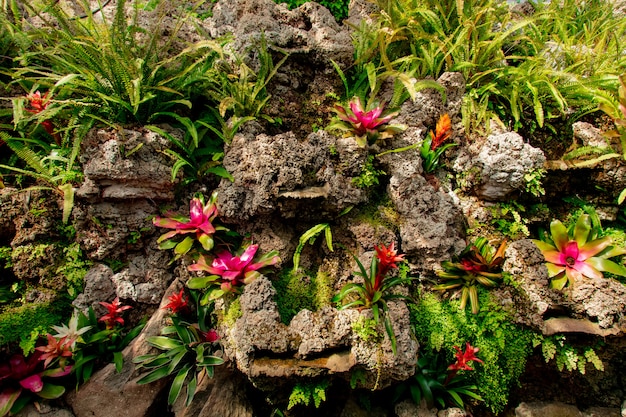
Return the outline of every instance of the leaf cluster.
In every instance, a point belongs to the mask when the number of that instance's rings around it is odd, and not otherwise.
[[[89,308],[86,314],[82,312],[76,312],[77,316],[77,328],[81,329],[89,326],[89,330],[82,335],[78,340],[72,358],[74,362],[72,372],[76,378],[77,386],[89,380],[95,370],[105,363],[114,363],[116,370],[120,372],[123,366],[123,358],[122,351],[141,331],[145,325],[145,320],[143,320],[133,328],[129,329],[122,326],[117,326],[112,329],[101,329],[101,322],[99,322],[92,308]]]
[[[444,261],[441,265],[443,269],[436,272],[442,282],[432,288],[435,290],[444,291],[459,289],[461,293],[461,301],[460,308],[465,309],[468,300],[470,301],[472,313],[477,314],[479,310],[478,295],[477,289],[479,285],[488,288],[496,287],[502,281],[502,265],[504,261],[504,253],[506,249],[506,240],[502,241],[497,250],[483,237],[478,237],[462,251],[459,255],[454,257],[452,261]]]
[[[294,387],[289,397],[289,403],[287,409],[289,410],[297,405],[309,406],[312,403],[318,409],[322,402],[326,400],[326,391],[330,385],[329,379],[321,379],[317,381],[297,383]]]
[[[424,293],[417,303],[409,305],[411,312],[411,321],[423,355],[430,354],[445,354],[448,363],[452,362],[453,346],[461,346],[467,341],[480,350],[480,357],[484,363],[468,376],[470,384],[478,386],[478,393],[488,407],[496,414],[500,413],[508,403],[510,390],[525,371],[526,360],[533,352],[533,343],[534,333],[513,323],[510,314],[483,289],[479,287],[478,294],[480,304],[485,306],[476,315],[459,308],[459,300],[440,300],[435,293]]]
[[[468,381],[463,374],[457,374],[453,378],[449,378],[450,373],[447,369],[447,364],[441,359],[442,355],[436,354],[431,355],[421,355],[417,362],[415,375],[397,387],[394,393],[394,402],[398,401],[408,391],[412,400],[419,406],[424,401],[429,409],[436,406],[442,410],[448,406],[454,406],[465,410],[465,402],[464,397],[476,401],[483,401],[481,397],[477,394],[478,388],[476,385]]]
[[[349,283],[343,286],[341,290],[333,297],[332,302],[340,304],[339,309],[352,308],[367,308],[371,309],[374,320],[376,324],[383,323],[387,334],[391,342],[393,352],[396,353],[396,339],[388,308],[387,301],[402,299],[410,299],[407,296],[392,292],[394,288],[411,282],[414,278],[400,275],[390,276],[386,274],[380,274],[378,257],[373,255],[368,271],[363,265],[356,255],[352,255],[358,266],[359,270],[353,274],[362,279],[362,283],[356,282]]]
[[[205,340],[201,333],[201,328],[173,316],[171,326],[164,327],[161,331],[161,336],[155,336],[147,338],[147,343],[164,352],[156,354],[141,355],[133,359],[134,363],[138,364],[138,369],[144,368],[149,372],[138,380],[137,384],[147,384],[175,374],[168,396],[168,404],[173,404],[179,396],[184,386],[186,386],[186,399],[185,404],[188,406],[194,398],[198,382],[205,374],[212,378],[215,366],[225,363],[221,357],[212,354],[216,352],[215,343]]]

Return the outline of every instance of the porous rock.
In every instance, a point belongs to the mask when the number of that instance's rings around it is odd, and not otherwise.
[[[166,404],[168,381],[166,377],[145,385],[136,384],[141,377],[135,369],[133,358],[150,353],[157,353],[157,349],[151,347],[145,340],[149,337],[159,335],[161,330],[166,324],[166,318],[169,313],[163,308],[169,301],[167,297],[180,289],[183,284],[175,280],[166,291],[159,308],[152,316],[142,331],[122,352],[124,361],[121,372],[117,372],[114,364],[109,364],[97,372],[83,385],[76,391],[69,394],[67,399],[76,417],[107,417],[114,415],[129,417],[147,417],[155,415],[156,410],[165,408]]]
[[[326,132],[321,131],[310,134],[305,141],[301,141],[291,132],[272,136],[265,134],[256,135],[238,134],[226,149],[223,165],[232,174],[234,181],[222,180],[218,189],[218,202],[222,217],[228,222],[242,222],[252,217],[266,215],[276,212],[285,218],[305,218],[310,215],[313,207],[318,214],[320,211],[338,215],[346,207],[365,201],[366,193],[352,185],[351,178],[344,177],[329,161],[329,148],[334,142],[334,138]]]
[[[527,144],[521,136],[514,132],[509,132],[502,134],[490,136],[473,163],[483,167],[480,174],[481,181],[475,193],[481,198],[492,201],[505,201],[514,191],[523,190],[526,183],[525,175],[542,168],[546,159],[542,151]]]

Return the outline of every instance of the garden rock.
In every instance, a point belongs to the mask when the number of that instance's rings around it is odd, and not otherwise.
[[[525,176],[536,170],[544,168],[545,158],[542,151],[524,142],[523,138],[515,132],[506,132],[506,133],[489,136],[477,155],[465,164],[458,160],[455,169],[459,172],[466,172],[475,169],[479,171],[478,182],[475,186],[474,191],[479,198],[489,201],[507,201],[514,192],[523,191],[527,182]]]
[[[275,390],[278,384],[289,384],[290,378],[332,375],[349,378],[349,373],[356,365],[366,370],[364,389],[382,389],[394,381],[404,380],[414,373],[418,343],[411,337],[407,306],[402,302],[388,302],[397,342],[397,355],[393,354],[390,343],[381,324],[378,332],[386,336],[382,344],[364,341],[354,334],[351,326],[362,315],[356,310],[337,311],[329,306],[315,313],[303,309],[287,326],[282,323],[273,299],[275,291],[267,278],[261,277],[246,286],[240,300],[242,315],[231,329],[223,329],[225,354],[235,361],[238,368],[261,390]]]
[[[182,285],[179,281],[174,281],[166,291],[159,308],[151,317],[142,331],[122,352],[124,360],[121,372],[117,372],[114,364],[109,364],[97,372],[83,385],[75,392],[68,394],[67,400],[77,417],[107,417],[114,415],[129,417],[150,417],[158,410],[166,408],[168,382],[166,378],[160,379],[152,383],[144,385],[138,385],[137,380],[142,377],[135,370],[135,366],[132,360],[138,356],[156,352],[145,340],[149,337],[159,335],[169,313],[163,308],[169,301],[167,297],[179,291]]]
[[[562,403],[558,403],[521,403],[515,410],[515,416],[518,417],[584,417],[581,412],[576,406]]]
[[[233,34],[234,42],[228,46],[242,55],[253,44],[260,44],[260,40],[264,37],[268,44],[286,52],[302,54],[313,61],[329,63],[331,59],[345,67],[353,61],[353,47],[349,31],[341,28],[327,8],[313,2],[308,2],[293,10],[288,10],[285,4],[277,4],[270,0],[223,0],[216,3],[213,8],[213,16],[203,22],[211,37],[216,38],[229,34]]]
[[[218,203],[223,221],[241,223],[253,217],[276,213],[288,219],[297,217],[303,219],[311,217],[313,213],[326,213],[331,216],[336,215],[349,206],[365,201],[366,193],[352,184],[351,179],[340,174],[339,167],[330,162],[329,148],[334,142],[334,138],[325,132],[321,131],[309,135],[305,141],[300,141],[292,132],[271,136],[264,134],[256,136],[237,134],[225,151],[223,166],[234,176],[234,181],[222,180],[218,189]]]

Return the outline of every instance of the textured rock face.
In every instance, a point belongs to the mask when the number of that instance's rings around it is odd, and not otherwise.
[[[213,17],[206,20],[205,25],[210,34],[214,38],[229,34],[234,35],[234,42],[229,46],[240,53],[244,51],[253,43],[257,43],[263,35],[268,43],[289,52],[303,52],[310,55],[315,60],[326,62],[330,59],[347,64],[351,62],[353,57],[353,49],[350,33],[339,26],[330,12],[325,8],[315,3],[307,3],[289,12],[285,4],[277,4],[270,0],[230,0],[218,2],[213,9]]]
[[[545,157],[542,151],[525,143],[522,137],[513,131],[489,136],[477,155],[468,163],[457,163],[456,170],[468,172],[474,169],[479,171],[479,179],[474,190],[479,198],[490,201],[506,201],[514,191],[523,190],[526,183],[524,176],[535,170],[543,168],[545,161]]]
[[[317,312],[302,311],[294,317],[288,327],[281,322],[273,297],[275,292],[269,280],[263,277],[246,286],[240,300],[242,315],[231,329],[227,329],[224,343],[226,355],[234,359],[237,366],[257,387],[267,390],[276,389],[277,385],[288,383],[290,378],[333,375],[349,379],[350,372],[357,367],[366,370],[364,388],[379,389],[388,386],[391,382],[404,380],[414,373],[418,345],[411,336],[407,307],[402,302],[390,302],[389,306],[397,342],[397,355],[393,354],[390,343],[381,324],[378,331],[386,336],[381,344],[364,341],[354,333],[352,326],[365,312],[361,313],[356,310],[337,310],[329,306]]]
[[[330,215],[336,215],[349,206],[365,201],[366,193],[352,184],[351,178],[341,174],[340,168],[332,163],[330,156],[330,148],[335,139],[326,132],[311,133],[306,140],[300,141],[292,132],[273,136],[262,134],[257,136],[249,135],[237,135],[225,153],[224,166],[234,177],[234,183],[227,180],[221,182],[218,191],[220,210],[224,219],[240,222],[256,216],[265,215],[277,212],[284,218],[305,218],[313,213],[325,212]]]

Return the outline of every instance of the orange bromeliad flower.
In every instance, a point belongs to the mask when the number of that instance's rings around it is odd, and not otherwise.
[[[448,113],[444,113],[439,119],[436,125],[435,133],[431,133],[433,138],[431,144],[431,149],[434,150],[436,149],[451,136],[451,120]]]

